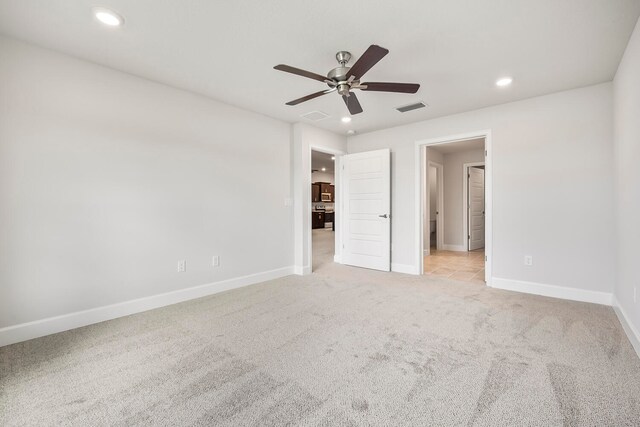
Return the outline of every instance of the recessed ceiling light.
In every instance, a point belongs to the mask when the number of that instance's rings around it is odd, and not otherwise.
[[[500,87],[504,87],[510,85],[512,82],[513,81],[511,77],[503,77],[505,78],[500,78],[500,79],[496,81],[496,85]]]
[[[352,135],[356,133],[355,130],[349,130],[348,129],[347,134]]]
[[[108,26],[112,27],[116,27],[121,26],[124,22],[124,18],[117,13],[111,10],[102,7],[98,7],[93,9],[94,16],[102,23]]]
[[[332,155],[331,160],[335,160],[335,156],[333,156]]]
[[[341,121],[344,123],[348,123],[352,121],[351,117],[345,116],[346,117],[342,117]]]
[[[327,170],[325,169],[327,168],[323,167],[321,169],[323,172]]]

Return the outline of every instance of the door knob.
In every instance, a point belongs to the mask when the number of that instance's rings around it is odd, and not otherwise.
[[[380,216],[378,217],[384,218],[388,218],[388,215],[386,214],[382,214],[377,216]]]

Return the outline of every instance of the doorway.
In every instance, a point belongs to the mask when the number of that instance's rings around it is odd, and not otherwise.
[[[313,150],[311,150],[311,189],[310,193],[311,215],[312,266],[313,272],[333,262],[335,253],[336,207],[336,155]]]
[[[491,271],[491,188],[490,131],[477,132],[479,133],[416,142],[416,153],[419,162],[417,196],[422,199],[416,204],[419,211],[419,231],[417,239],[420,257],[419,262],[420,270],[422,274],[481,284],[490,283]],[[438,174],[439,170],[443,171],[441,179]]]
[[[427,243],[423,254],[428,255],[434,251],[443,249],[444,219],[444,183],[443,164],[438,162],[427,159],[428,174],[427,185],[425,185],[426,192],[425,199],[429,201],[425,207],[426,213],[424,227],[424,239]]]

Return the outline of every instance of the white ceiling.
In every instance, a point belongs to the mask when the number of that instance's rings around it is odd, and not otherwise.
[[[430,149],[440,152],[442,154],[450,154],[454,153],[467,151],[480,149],[484,147],[484,138],[475,138],[477,139],[472,139],[441,144],[429,146],[429,150]]]
[[[391,2],[387,0],[326,1],[316,2],[295,0],[263,1],[211,1],[105,0],[98,3],[119,12],[126,20],[124,28],[108,29],[92,20],[91,7],[97,3],[87,0],[0,0],[0,33],[28,41],[133,74],[178,87],[289,122],[304,121],[299,115],[318,109],[331,116],[313,124],[338,133],[353,128],[360,133],[611,80],[640,11],[639,0],[448,0]],[[347,126],[339,121],[348,111],[336,92],[293,107],[283,105],[288,101],[325,88],[322,83],[271,69],[279,62],[322,74],[337,65],[333,57],[338,50],[350,50],[356,59],[370,44],[380,44],[391,52],[366,75],[365,81],[417,82],[423,85],[416,95],[357,92],[364,111]],[[428,108],[402,114],[393,108],[419,101],[429,104]],[[509,89],[498,89],[494,84],[497,77],[511,75],[515,81]]]
[[[316,151],[312,151],[312,169],[320,171],[324,167],[326,170],[323,172],[330,173],[334,173],[334,166],[335,162],[332,159],[333,155]]]

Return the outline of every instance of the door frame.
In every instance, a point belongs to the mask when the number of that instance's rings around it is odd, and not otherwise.
[[[465,248],[468,253],[469,249],[470,241],[468,237],[469,235],[469,211],[468,182],[469,178],[468,176],[469,172],[468,169],[472,167],[479,166],[485,166],[485,249],[486,247],[486,178],[486,169],[485,162],[471,162],[469,163],[464,163],[463,166],[463,238],[466,242]]]
[[[444,243],[443,244],[444,224],[444,178],[444,165],[438,162],[428,160],[427,165],[427,177],[428,175],[428,167],[435,167],[437,176],[437,203],[436,210],[438,211],[437,220],[437,227],[436,234],[437,232],[436,249],[438,250],[442,250]],[[430,186],[426,190],[426,201],[425,212],[431,212],[431,208],[430,203],[431,199],[430,194]],[[430,255],[430,241],[429,244],[424,251],[425,256]],[[426,227],[429,220],[430,222],[430,215],[425,215],[425,220],[424,227]]]
[[[493,242],[492,230],[493,212],[492,199],[493,186],[492,171],[492,138],[490,129],[416,141],[414,154],[415,162],[415,178],[414,182],[415,194],[415,228],[416,232],[414,252],[415,256],[416,274],[423,274],[424,268],[424,213],[425,204],[423,199],[426,167],[426,147],[473,139],[484,138],[485,142],[485,283],[490,286],[492,282]]]

